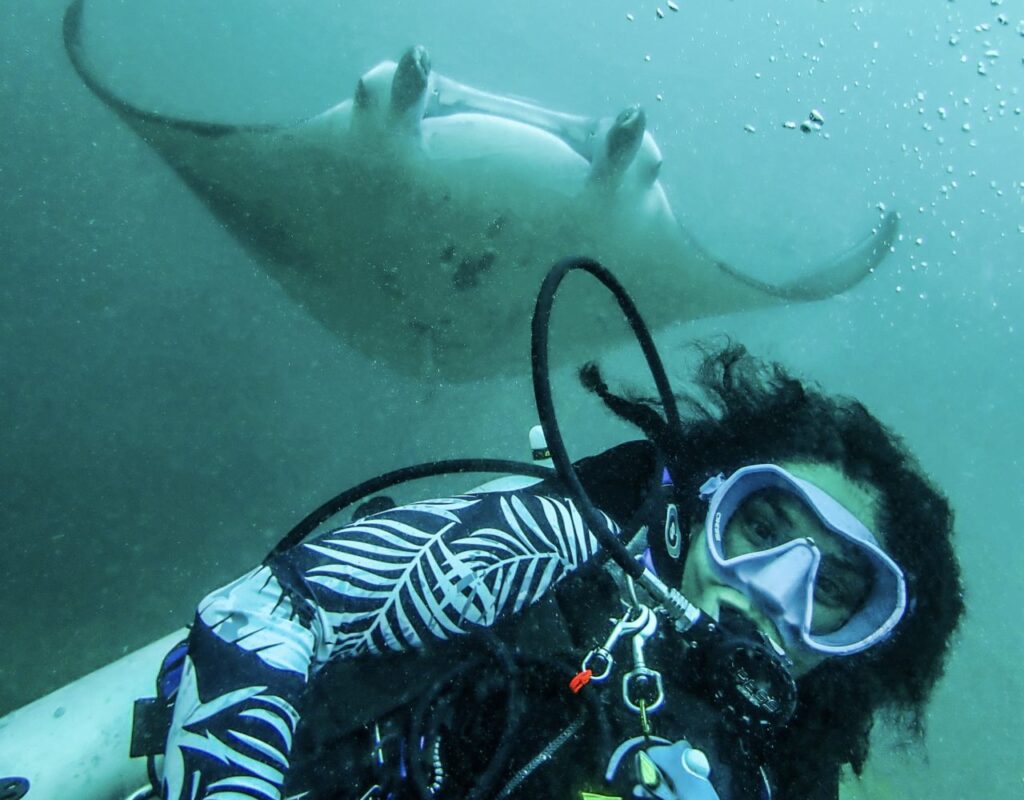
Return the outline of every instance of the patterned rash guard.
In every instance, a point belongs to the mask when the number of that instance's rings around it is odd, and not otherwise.
[[[321,667],[332,660],[415,649],[428,640],[445,640],[494,623],[529,606],[596,554],[597,544],[572,503],[547,488],[462,495],[394,508],[321,536],[290,551],[207,596],[198,608],[175,704],[164,764],[164,796],[170,800],[275,800],[281,798],[305,688]],[[604,516],[612,530],[618,530],[611,518]]]

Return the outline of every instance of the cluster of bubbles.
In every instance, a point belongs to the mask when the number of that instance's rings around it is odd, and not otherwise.
[[[1015,194],[1024,202],[1024,173],[985,175],[988,160],[968,161],[970,149],[984,148],[988,129],[1002,118],[1018,132],[1024,119],[1024,99],[1021,95],[1019,74],[1010,68],[1024,66],[1024,58],[1015,46],[1024,35],[1024,18],[1018,18],[1019,1],[989,0],[987,13],[979,3],[964,7],[949,0],[945,26],[936,25],[930,35],[934,46],[928,50],[927,66],[953,70],[952,77],[968,68],[978,88],[968,91],[961,87],[945,92],[933,86],[916,90],[902,105],[907,112],[920,116],[920,130],[934,137],[930,145],[910,140],[900,145],[905,155],[918,160],[920,168],[927,169],[930,162],[942,170],[933,196],[920,198],[915,209],[901,200],[898,205],[905,210],[935,217],[941,226],[948,254],[955,257],[963,247],[970,217],[963,208],[958,216],[954,211],[961,203],[950,202],[969,181],[987,186],[993,199]],[[776,122],[784,129],[830,138],[824,129],[825,116],[819,108],[810,108],[805,118],[783,117]],[[910,244],[910,271],[918,271],[930,265],[922,257],[929,253],[941,261],[934,248],[938,241],[926,243],[926,237],[910,231],[899,236],[899,243]],[[811,76],[827,43],[819,37],[816,51],[810,48],[801,56],[806,64],[795,77]],[[1024,234],[1024,223],[1016,220],[1002,227],[1002,235]],[[856,17],[870,12],[863,5],[851,8],[854,30],[861,30],[863,24]],[[996,206],[974,208],[973,214],[995,218],[1002,213]],[[842,88],[871,88],[870,83],[858,78]],[[667,18],[663,5],[655,8],[653,22]],[[742,126],[747,133],[756,134],[755,119]],[[866,68],[875,67],[879,53],[872,52]],[[885,43],[877,41],[870,42],[871,51],[881,51]],[[882,217],[888,212],[885,202],[877,204]],[[675,2],[666,4],[671,13],[680,10]],[[1013,159],[1014,168],[1024,165],[1024,159]],[[637,20],[633,13],[625,14],[629,24]],[[839,106],[835,113],[843,116],[847,110]],[[771,54],[770,62],[786,57]],[[762,79],[762,72],[754,72],[754,78]],[[912,37],[923,30],[906,32]],[[782,25],[782,19],[774,19],[776,26]],[[769,13],[767,22],[771,25],[773,14]]]
[[[671,12],[678,12],[679,8],[678,4],[672,0],[668,0],[667,7]],[[665,13],[660,6],[655,8],[655,15],[657,19],[665,19]],[[635,21],[635,15],[631,12],[627,12],[625,15],[626,20],[630,22]]]
[[[989,126],[1010,124],[1015,134],[1019,133],[1024,115],[1018,73],[1010,71],[1008,66],[1024,64],[1024,57],[1006,58],[1018,35],[1024,38],[1024,18],[1015,22],[1000,8],[992,18],[966,21],[959,17],[959,10],[950,13],[951,28],[936,31],[936,45],[946,44],[952,51],[952,64],[973,72],[976,89],[951,88],[935,97],[935,90],[918,90],[903,103],[903,108],[921,117],[920,129],[933,137],[931,145],[904,142],[901,147],[904,154],[915,159],[922,170],[934,163],[941,171],[934,196],[917,206],[916,213],[933,217],[942,230],[946,247],[926,247],[925,237],[913,234],[901,235],[899,241],[912,243],[909,268],[912,272],[928,268],[930,262],[919,257],[929,251],[935,258],[933,269],[942,268],[942,252],[955,258],[964,247],[972,217],[987,217],[1001,222],[998,229],[1000,238],[1024,233],[1024,223],[999,219],[1008,211],[997,199],[1013,193],[1024,202],[1024,172],[1012,173],[1024,164],[1020,159],[1008,161],[1011,171],[985,174],[991,161],[982,151],[976,159],[969,151],[985,147],[987,133],[994,148],[1004,133]],[[986,204],[976,190],[962,196],[958,204],[955,197],[971,181],[990,191],[993,205]],[[1003,6],[1003,0],[990,0],[990,6]],[[1008,272],[1000,280],[1014,280]],[[879,204],[880,211],[885,212],[885,204]]]
[[[789,119],[783,123],[783,127],[787,129],[795,129],[798,128],[805,133],[809,133],[820,130],[824,124],[824,117],[820,111],[816,109],[811,109],[807,118],[798,123]]]
[[[817,109],[811,109],[806,118],[798,123],[794,120],[787,120],[781,123],[783,128],[789,130],[795,130],[799,128],[803,133],[810,133],[819,131],[823,128],[825,121],[824,115]],[[744,130],[749,133],[756,133],[757,127],[751,123],[744,124]]]
[[[667,7],[670,11],[675,13],[679,11],[679,5],[673,0],[668,0]],[[656,19],[664,19],[666,15],[662,8],[659,5],[655,10],[655,15]],[[634,22],[636,18],[635,14],[631,12],[626,12],[625,17],[628,22]],[[663,94],[657,93],[654,98],[659,102],[663,100]],[[647,53],[644,57],[644,62],[651,62],[651,56]]]

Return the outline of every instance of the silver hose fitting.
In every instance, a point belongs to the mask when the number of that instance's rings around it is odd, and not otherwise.
[[[637,580],[653,598],[664,607],[669,616],[673,619],[676,629],[680,632],[688,630],[700,619],[702,612],[678,591],[669,587],[654,573],[646,568]]]

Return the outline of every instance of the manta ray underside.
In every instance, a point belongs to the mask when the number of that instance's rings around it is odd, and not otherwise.
[[[178,119],[138,108],[115,94],[93,71],[83,45],[84,0],[75,0],[67,10],[64,25],[65,48],[84,83],[166,161],[285,291],[331,331],[362,352],[403,372],[457,381],[529,370],[529,321],[536,289],[550,264],[567,255],[591,255],[615,270],[653,326],[786,302],[826,298],[856,285],[888,254],[898,226],[895,214],[886,215],[863,241],[801,279],[777,285],[757,281],[712,257],[678,224],[657,175],[662,159],[639,108],[628,108],[614,118],[582,118],[474,89],[433,72],[425,49],[414,46],[397,62],[382,62],[358,79],[353,97],[313,117],[284,126],[239,126]],[[580,287],[555,312],[555,358],[589,358],[626,332],[609,300],[595,288]]]

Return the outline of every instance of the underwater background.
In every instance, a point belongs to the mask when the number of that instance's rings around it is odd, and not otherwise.
[[[435,70],[474,86],[579,114],[608,115],[640,102],[664,155],[662,179],[682,223],[717,256],[767,280],[791,276],[860,239],[884,208],[901,212],[901,238],[875,275],[848,293],[826,301],[686,323],[657,333],[665,359],[680,363],[690,339],[726,334],[833,391],[855,395],[903,436],[955,505],[969,613],[929,712],[922,746],[891,727],[879,727],[866,779],[847,798],[1020,798],[1024,784],[1020,723],[1024,708],[1024,537],[1024,374],[1021,355],[1024,293],[1024,8],[1022,0],[903,0],[899,2],[682,0],[676,13],[654,2],[288,0],[88,0],[88,50],[110,85],[139,105],[183,116],[234,122],[283,122],[318,112],[350,96],[359,74],[417,42],[429,47]],[[249,569],[306,511],[353,482],[408,463],[455,456],[528,457],[527,430],[536,422],[525,352],[521,377],[427,386],[356,354],[306,315],[266,276],[162,161],[83,86],[62,51],[63,0],[27,0],[0,5],[0,636],[0,715],[186,623],[203,593]],[[632,435],[576,388],[570,367],[556,374],[570,451],[582,456]],[[617,380],[644,385],[637,350],[594,342],[594,351]],[[820,110],[825,126],[807,134],[782,124],[805,119]],[[470,485],[455,481],[405,489],[400,498]]]

